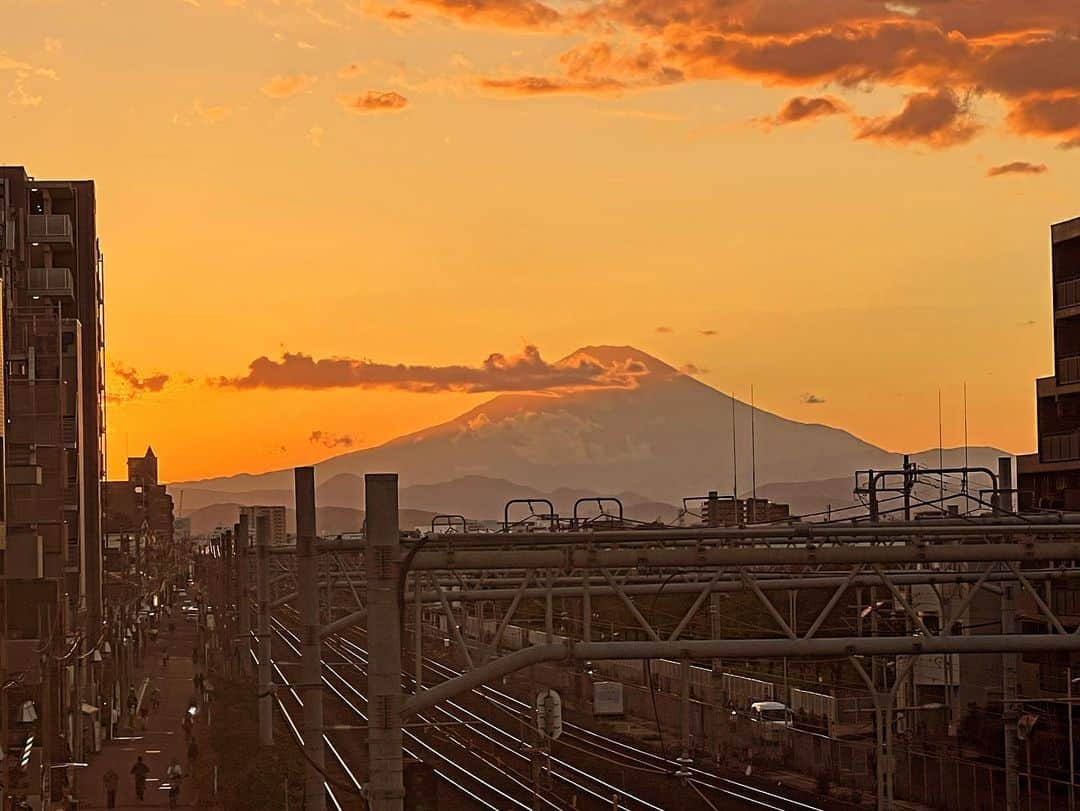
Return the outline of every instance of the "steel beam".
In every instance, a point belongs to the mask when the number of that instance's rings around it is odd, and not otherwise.
[[[939,545],[869,546],[861,545],[826,547],[801,546],[765,547],[604,549],[541,549],[465,551],[420,551],[412,561],[412,570],[459,570],[545,568],[568,569],[667,567],[703,568],[721,566],[916,563],[945,562],[1015,562],[1075,560],[1080,557],[1080,542],[984,543]]]

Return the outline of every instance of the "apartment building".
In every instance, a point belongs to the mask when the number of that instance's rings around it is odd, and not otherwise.
[[[25,673],[19,697],[8,695],[9,718],[16,700],[35,702],[42,724],[40,743],[57,752],[59,729],[77,730],[84,700],[94,701],[93,684],[56,662],[43,664],[34,633],[57,646],[78,636],[92,641],[102,630],[102,546],[101,501],[104,466],[104,406],[102,261],[96,234],[95,191],[93,181],[41,180],[31,177],[22,166],[0,166],[0,275],[3,281],[4,430],[0,450],[3,456],[4,581],[9,597],[19,592],[18,612],[8,612],[5,649],[7,670]]]
[[[1051,226],[1054,375],[1036,380],[1038,447],[1037,453],[1017,457],[1019,506],[1022,511],[1035,509],[1080,510],[1080,216]]]
[[[268,516],[270,525],[270,545],[284,545],[287,541],[286,516],[286,508],[282,506],[241,506],[240,511],[240,516],[247,515],[247,522],[253,534],[257,523],[257,517]]]

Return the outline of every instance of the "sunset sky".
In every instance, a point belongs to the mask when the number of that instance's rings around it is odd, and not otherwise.
[[[1051,373],[1049,224],[1080,215],[1080,21],[1075,0],[816,0],[0,0],[0,163],[23,164],[35,176],[94,178],[106,272],[109,474],[121,475],[124,457],[152,443],[170,480],[281,468],[380,442],[453,416],[498,390],[592,384],[632,370],[561,370],[549,364],[585,344],[632,344],[720,388],[788,417],[838,426],[895,451],[937,446],[937,390],[943,390],[945,444],[962,443],[961,386],[968,383],[970,440],[1025,453],[1034,446],[1034,377]]]

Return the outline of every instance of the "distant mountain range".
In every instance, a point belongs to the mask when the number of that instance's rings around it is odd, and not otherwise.
[[[634,388],[585,390],[561,395],[501,394],[452,420],[374,447],[335,456],[316,464],[317,502],[322,507],[362,508],[364,472],[398,472],[401,482],[400,506],[420,511],[464,514],[470,518],[502,518],[502,505],[511,498],[548,497],[562,514],[569,514],[575,499],[617,493],[629,515],[640,520],[673,520],[684,497],[704,495],[709,489],[729,493],[733,490],[732,423],[735,419],[739,494],[751,490],[751,408],[723,393],[632,347],[597,346],[580,349],[562,362],[588,357],[606,365],[635,362],[646,370]],[[901,457],[830,426],[796,422],[759,409],[754,412],[757,495],[791,503],[795,513],[851,504],[854,470],[899,468]],[[175,499],[182,489],[185,515],[216,505],[293,503],[291,469],[258,474],[248,474],[169,485]],[[972,465],[993,466],[1004,452],[986,446],[967,449]],[[943,454],[949,467],[962,463],[963,449],[949,449]],[[936,449],[913,455],[925,466],[937,466]]]

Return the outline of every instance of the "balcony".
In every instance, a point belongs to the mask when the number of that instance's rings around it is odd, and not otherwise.
[[[1080,459],[1080,432],[1072,432],[1046,435],[1040,439],[1040,462],[1060,462],[1076,460]]]
[[[1076,306],[1080,306],[1080,279],[1075,279],[1067,281],[1060,282],[1055,285],[1055,310],[1062,310]]]
[[[69,245],[73,243],[73,235],[71,217],[65,214],[36,214],[28,216],[29,233],[32,241],[43,243],[61,243]]]
[[[73,301],[75,296],[75,288],[72,274],[69,268],[31,268],[29,274],[28,291],[35,298],[45,297],[56,298],[63,298]]]
[[[1057,381],[1059,385],[1067,385],[1076,383],[1080,383],[1080,355],[1074,355],[1057,358]]]

